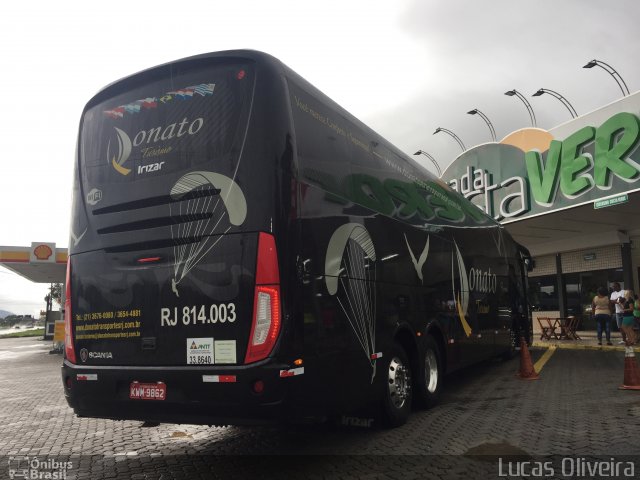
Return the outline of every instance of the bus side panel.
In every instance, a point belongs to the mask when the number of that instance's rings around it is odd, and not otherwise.
[[[301,280],[302,284],[305,363],[305,401],[322,409],[327,415],[348,412],[376,397],[374,393],[375,363],[370,359],[373,329],[376,321],[375,305],[378,294],[376,290],[377,284],[363,275],[353,278],[342,277],[335,285],[336,289],[328,290],[327,285],[338,279],[332,274],[327,275],[324,266],[332,233],[344,223],[342,218],[315,218],[302,220],[302,232],[301,257],[304,263],[304,273]],[[347,293],[344,286],[355,288]],[[354,298],[356,289],[358,298]]]
[[[375,251],[375,261],[368,268],[375,269],[378,291],[393,292],[392,297],[378,296],[376,307],[376,341],[369,346],[361,340],[363,353],[375,353],[379,345],[389,346],[395,329],[384,325],[406,322],[414,332],[422,331],[430,321],[443,327],[448,368],[452,369],[487,358],[499,352],[509,324],[506,251],[507,237],[500,226],[471,205],[413,166],[396,150],[308,85],[289,81],[302,195],[303,247],[314,245],[303,254],[314,281],[320,283],[309,296],[337,295],[341,289],[321,284],[327,281],[327,252],[334,236],[341,239],[345,229],[356,232],[356,224],[368,235]],[[322,315],[305,308],[305,333],[310,325],[317,325]],[[339,310],[349,325],[347,309],[336,300]],[[349,270],[343,262],[337,270]],[[349,291],[340,279],[337,285]]]

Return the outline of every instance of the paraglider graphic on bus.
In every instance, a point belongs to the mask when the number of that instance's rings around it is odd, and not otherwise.
[[[170,205],[170,216],[180,218],[171,228],[172,239],[195,238],[194,242],[173,246],[175,262],[172,283],[172,291],[179,297],[178,286],[185,277],[207,254],[233,226],[240,226],[245,220],[247,213],[247,205],[245,197],[239,186],[229,177],[209,171],[194,171],[184,175],[175,183],[170,192],[171,199],[177,202],[177,208]],[[222,235],[213,235],[214,232]]]
[[[348,320],[355,334],[372,369],[371,383],[376,374],[375,351],[375,330],[376,308],[375,285],[375,267],[376,255],[374,245],[369,233],[364,226],[356,223],[348,223],[337,228],[330,239],[325,260],[325,281],[329,294],[336,297],[342,311]]]

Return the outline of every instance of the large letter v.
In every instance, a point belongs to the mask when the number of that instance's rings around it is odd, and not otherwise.
[[[424,248],[418,260],[416,258],[412,251],[405,233],[403,234],[414,266],[417,274],[423,284],[423,276],[422,269],[426,260],[428,256],[429,248],[429,235]]]

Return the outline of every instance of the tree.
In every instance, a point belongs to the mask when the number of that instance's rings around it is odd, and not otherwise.
[[[44,300],[46,303],[46,311],[52,311],[52,301],[54,301],[60,306],[62,306],[62,284],[58,283],[54,283],[50,285],[50,293],[45,296]]]
[[[62,298],[62,291],[63,285],[60,283],[53,283],[55,284],[51,284],[50,291],[51,291],[51,295],[54,301],[60,306],[61,306]]]

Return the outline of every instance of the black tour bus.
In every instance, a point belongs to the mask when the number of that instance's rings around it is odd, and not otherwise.
[[[255,51],[232,51],[195,56],[149,69],[108,85],[90,100],[82,114],[78,141],[65,302],[66,338],[62,377],[67,402],[79,416],[197,424],[254,424],[276,421],[312,421],[335,417],[357,421],[378,418],[391,427],[405,422],[413,405],[428,406],[437,400],[445,374],[488,357],[512,354],[520,334],[529,339],[531,323],[526,296],[528,254],[501,226],[273,57]]]

